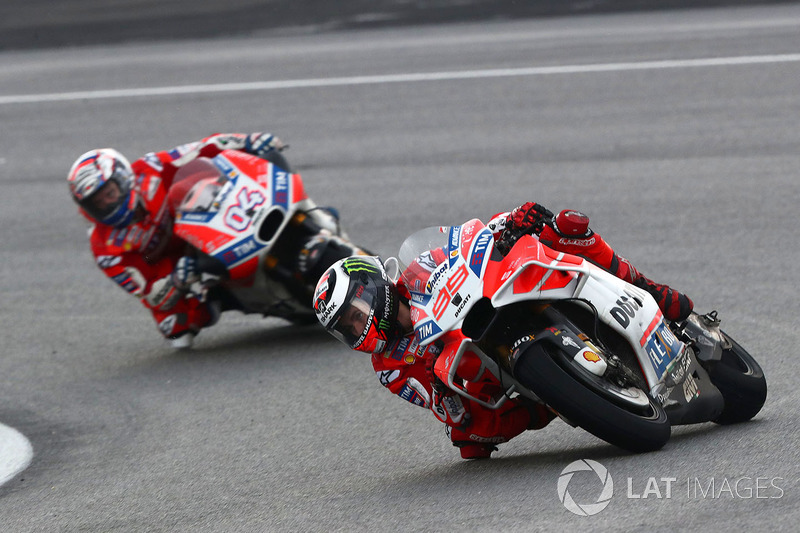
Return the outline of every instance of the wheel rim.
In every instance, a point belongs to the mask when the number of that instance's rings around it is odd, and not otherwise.
[[[602,396],[616,405],[645,418],[657,418],[658,416],[651,397],[638,387],[621,387],[587,370],[559,352],[555,357],[559,365],[589,388]]]

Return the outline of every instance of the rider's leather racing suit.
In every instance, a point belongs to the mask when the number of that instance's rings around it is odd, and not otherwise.
[[[270,134],[250,134],[234,133],[230,134],[214,134],[199,141],[179,146],[171,150],[150,153],[132,162],[134,177],[134,194],[138,195],[140,212],[134,223],[124,228],[117,228],[94,222],[89,232],[91,248],[99,268],[123,289],[139,299],[151,312],[162,334],[167,338],[175,339],[189,333],[194,333],[214,322],[219,312],[209,304],[175,287],[171,276],[177,261],[187,252],[186,243],[171,234],[174,216],[167,195],[176,173],[180,167],[200,156],[213,157],[226,149],[238,150],[256,155],[264,154],[254,149],[253,140]]]

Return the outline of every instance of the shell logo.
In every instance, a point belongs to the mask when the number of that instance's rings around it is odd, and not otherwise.
[[[583,356],[587,361],[595,363],[600,361],[600,357],[595,353],[591,351],[587,351],[585,352],[584,352]]]

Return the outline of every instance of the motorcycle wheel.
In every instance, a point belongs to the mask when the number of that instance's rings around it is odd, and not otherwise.
[[[519,355],[514,367],[514,373],[518,381],[530,389],[554,410],[571,422],[609,443],[629,451],[637,453],[659,450],[670,438],[671,427],[663,407],[647,393],[640,391],[647,399],[646,405],[634,405],[621,399],[610,382],[583,369],[562,351],[550,345],[538,343]]]
[[[723,350],[721,360],[712,365],[708,365],[707,371],[713,384],[719,389],[723,396],[725,402],[723,412],[713,422],[723,425],[732,424],[747,421],[754,417],[761,409],[765,402],[767,394],[767,384],[761,367],[749,353],[731,338],[725,335],[732,345],[730,349]]]

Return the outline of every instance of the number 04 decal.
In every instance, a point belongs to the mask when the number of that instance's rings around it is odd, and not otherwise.
[[[248,227],[250,223],[253,209],[265,202],[265,196],[258,190],[252,191],[242,188],[237,195],[237,203],[229,207],[223,219],[225,224],[236,231],[242,231]]]

